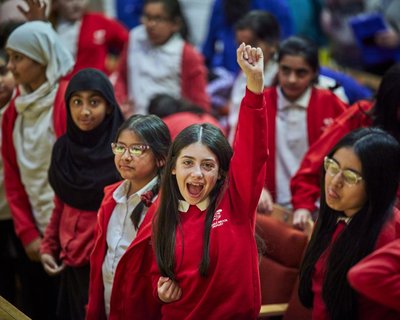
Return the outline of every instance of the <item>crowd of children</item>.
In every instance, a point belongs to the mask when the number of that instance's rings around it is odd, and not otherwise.
[[[259,244],[255,236],[256,214],[269,214],[276,204],[293,211],[293,225],[301,230],[310,222],[315,225],[300,268],[298,298],[311,312],[311,319],[399,319],[400,204],[400,65],[394,65],[385,72],[374,99],[352,101],[347,94],[351,90],[358,91],[354,96],[370,98],[360,85],[320,66],[318,47],[308,39],[296,36],[288,1],[271,1],[265,8],[261,1],[238,0],[234,9],[224,0],[215,0],[202,55],[188,40],[188,27],[179,0],[145,0],[140,3],[140,23],[129,31],[120,21],[86,10],[87,0],[25,0],[25,6],[17,9],[27,21],[0,22],[0,113],[1,125],[0,204],[0,294],[33,319],[88,320],[111,319],[256,319],[260,311]],[[228,115],[213,109],[208,86],[217,66],[225,68],[235,75],[226,93]]]

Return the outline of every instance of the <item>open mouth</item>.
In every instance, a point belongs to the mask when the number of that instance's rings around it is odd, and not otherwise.
[[[202,184],[188,183],[186,184],[189,195],[194,198],[198,198],[200,195],[204,187],[204,185]]]

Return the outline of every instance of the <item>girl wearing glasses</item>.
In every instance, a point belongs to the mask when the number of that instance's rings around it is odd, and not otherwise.
[[[90,260],[91,266],[89,297],[87,312],[87,319],[160,319],[159,303],[153,296],[150,274],[152,251],[150,240],[152,217],[146,213],[158,195],[160,179],[171,140],[168,129],[161,119],[154,115],[134,115],[124,122],[120,128],[111,147],[114,154],[114,163],[123,181],[106,187],[105,194],[98,216],[97,230],[95,237],[95,246]]]
[[[343,136],[351,131],[361,127],[367,127],[372,126],[381,128],[388,132],[400,141],[400,72],[400,63],[389,69],[384,76],[379,87],[375,101],[361,101],[357,102],[347,109],[343,114],[336,118],[323,134],[310,148],[305,155],[299,169],[292,179],[291,182],[292,204],[294,209],[294,222],[298,227],[303,228],[311,217],[311,213],[316,210],[316,203],[319,197],[320,168],[323,162],[324,156]],[[400,199],[400,187],[396,198]],[[400,206],[400,202],[398,199],[398,209]]]
[[[143,7],[142,24],[130,31],[128,44],[122,54],[117,83],[117,91],[121,100],[127,102],[122,104],[125,116],[133,114],[146,114],[150,100],[155,94],[167,93],[177,98],[183,98],[201,107],[206,111],[210,111],[210,103],[206,90],[207,72],[201,55],[186,41],[187,33],[184,17],[178,0],[146,0]]]
[[[94,243],[94,234],[97,212],[103,197],[103,191],[104,187],[119,180],[118,174],[115,168],[113,154],[109,147],[119,127],[123,121],[123,117],[115,98],[112,85],[108,79],[102,72],[95,69],[83,69],[74,76],[69,83],[65,94],[65,101],[67,108],[67,133],[60,137],[54,145],[49,172],[49,181],[55,193],[55,206],[41,245],[41,261],[46,272],[50,275],[62,274],[58,301],[57,312],[61,319],[85,319],[85,306],[88,300],[89,274],[89,259]]]
[[[399,319],[400,314],[380,304],[371,302],[364,296],[351,289],[346,277],[350,268],[374,250],[399,237],[400,213],[393,205],[395,200],[400,176],[400,144],[389,134],[377,128],[365,128],[353,132],[344,137],[332,150],[324,160],[325,175],[321,188],[320,213],[300,271],[299,295],[303,305],[312,309],[312,319]]]

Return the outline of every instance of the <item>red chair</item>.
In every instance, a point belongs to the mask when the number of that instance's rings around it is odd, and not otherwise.
[[[262,299],[263,306],[261,316],[266,308],[264,305],[279,304],[288,304],[287,310],[283,310],[284,319],[289,320],[293,319],[300,320],[310,319],[310,311],[301,306],[297,296],[297,284],[300,264],[308,241],[307,234],[294,228],[290,225],[277,219],[267,215],[257,214],[256,223],[256,234],[264,240],[266,247],[260,261],[260,275]],[[265,317],[260,317],[260,319],[265,319]],[[282,308],[282,305],[277,308]]]

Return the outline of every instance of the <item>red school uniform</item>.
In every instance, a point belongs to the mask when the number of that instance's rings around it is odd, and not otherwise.
[[[369,113],[373,106],[372,102],[366,101],[361,101],[354,104],[338,117],[334,121],[325,131],[317,141],[312,144],[307,152],[304,156],[300,167],[294,177],[292,177],[291,182],[292,205],[295,210],[301,208],[307,209],[312,213],[316,208],[315,203],[319,197],[320,187],[320,171],[322,167],[324,157],[328,154],[332,147],[345,135],[356,128],[372,126],[372,120]]]
[[[2,139],[1,148],[4,170],[4,181],[7,200],[10,207],[13,218],[16,233],[20,239],[23,245],[27,245],[35,239],[40,237],[40,233],[36,226],[28,196],[22,183],[13,141],[13,132],[17,114],[14,102],[17,95],[10,102],[4,113],[2,121]],[[54,102],[53,117],[54,134],[58,138],[66,132],[66,110],[65,106],[64,95],[67,85],[67,81],[61,79],[59,86]]]
[[[337,96],[328,90],[320,89],[313,87],[311,93],[309,104],[307,108],[307,131],[308,145],[310,146],[320,137],[324,130],[334,119],[345,111],[347,107]],[[276,195],[276,163],[275,165],[276,157],[275,155],[277,146],[276,145],[276,128],[277,106],[277,87],[269,87],[264,92],[267,108],[268,120],[268,145],[270,153],[267,163],[267,168],[266,181],[265,185],[275,200]]]
[[[256,319],[259,313],[261,304],[260,284],[258,266],[258,254],[254,236],[255,228],[255,212],[260,194],[265,180],[265,164],[267,158],[265,104],[262,94],[257,95],[247,90],[246,94],[242,102],[239,119],[239,129],[237,134],[234,154],[231,160],[228,178],[228,186],[222,198],[215,211],[210,234],[210,262],[207,277],[201,277],[198,268],[202,255],[202,245],[205,211],[201,211],[197,206],[190,206],[187,212],[180,212],[181,223],[176,233],[175,252],[176,266],[174,272],[177,281],[182,290],[182,297],[177,301],[162,305],[162,319],[172,319]],[[157,297],[157,284],[160,274],[156,273],[153,278],[154,291]],[[157,269],[155,260],[152,269]]]
[[[40,252],[42,254],[47,253],[58,259],[58,256],[65,265],[73,267],[79,267],[89,264],[89,259],[94,243],[94,230],[96,223],[97,211],[91,211],[78,209],[70,206],[63,202],[56,195],[54,200],[55,206],[41,243]]]
[[[107,74],[110,72],[106,67],[106,63],[107,57],[111,50],[122,52],[129,35],[128,31],[122,24],[115,20],[106,17],[97,13],[85,13],[82,18],[78,39],[76,58],[76,60],[73,71],[67,76],[70,78],[78,71],[85,68],[95,68],[100,70]]]
[[[325,304],[322,298],[322,288],[325,269],[325,265],[329,252],[325,251],[316,263],[312,281],[312,289],[314,296],[312,314],[312,320],[325,320],[329,319]],[[359,293],[358,300],[358,319],[363,320],[374,320],[378,319],[393,320],[400,319],[400,313],[381,304],[371,300]],[[400,237],[400,211],[394,208],[394,214],[392,219],[386,223],[378,238],[375,249],[380,248],[390,242]],[[333,242],[345,228],[345,222],[338,222],[332,241]]]
[[[351,268],[348,274],[348,280],[353,288],[360,293],[371,299],[397,311],[400,313],[400,239],[398,239],[375,251]]]
[[[139,228],[136,236],[118,263],[115,273],[110,303],[110,309],[109,320],[124,320],[128,319],[133,320],[155,320],[160,319],[160,304],[158,300],[153,297],[150,270],[152,264],[153,256],[151,242],[151,235],[152,211],[151,206]],[[104,296],[104,290],[102,272],[102,267],[107,249],[106,237],[108,224],[116,204],[113,194],[122,182],[118,182],[105,188],[105,195],[98,213],[94,248],[90,258],[90,275],[89,298],[86,320],[99,320],[106,319]]]

